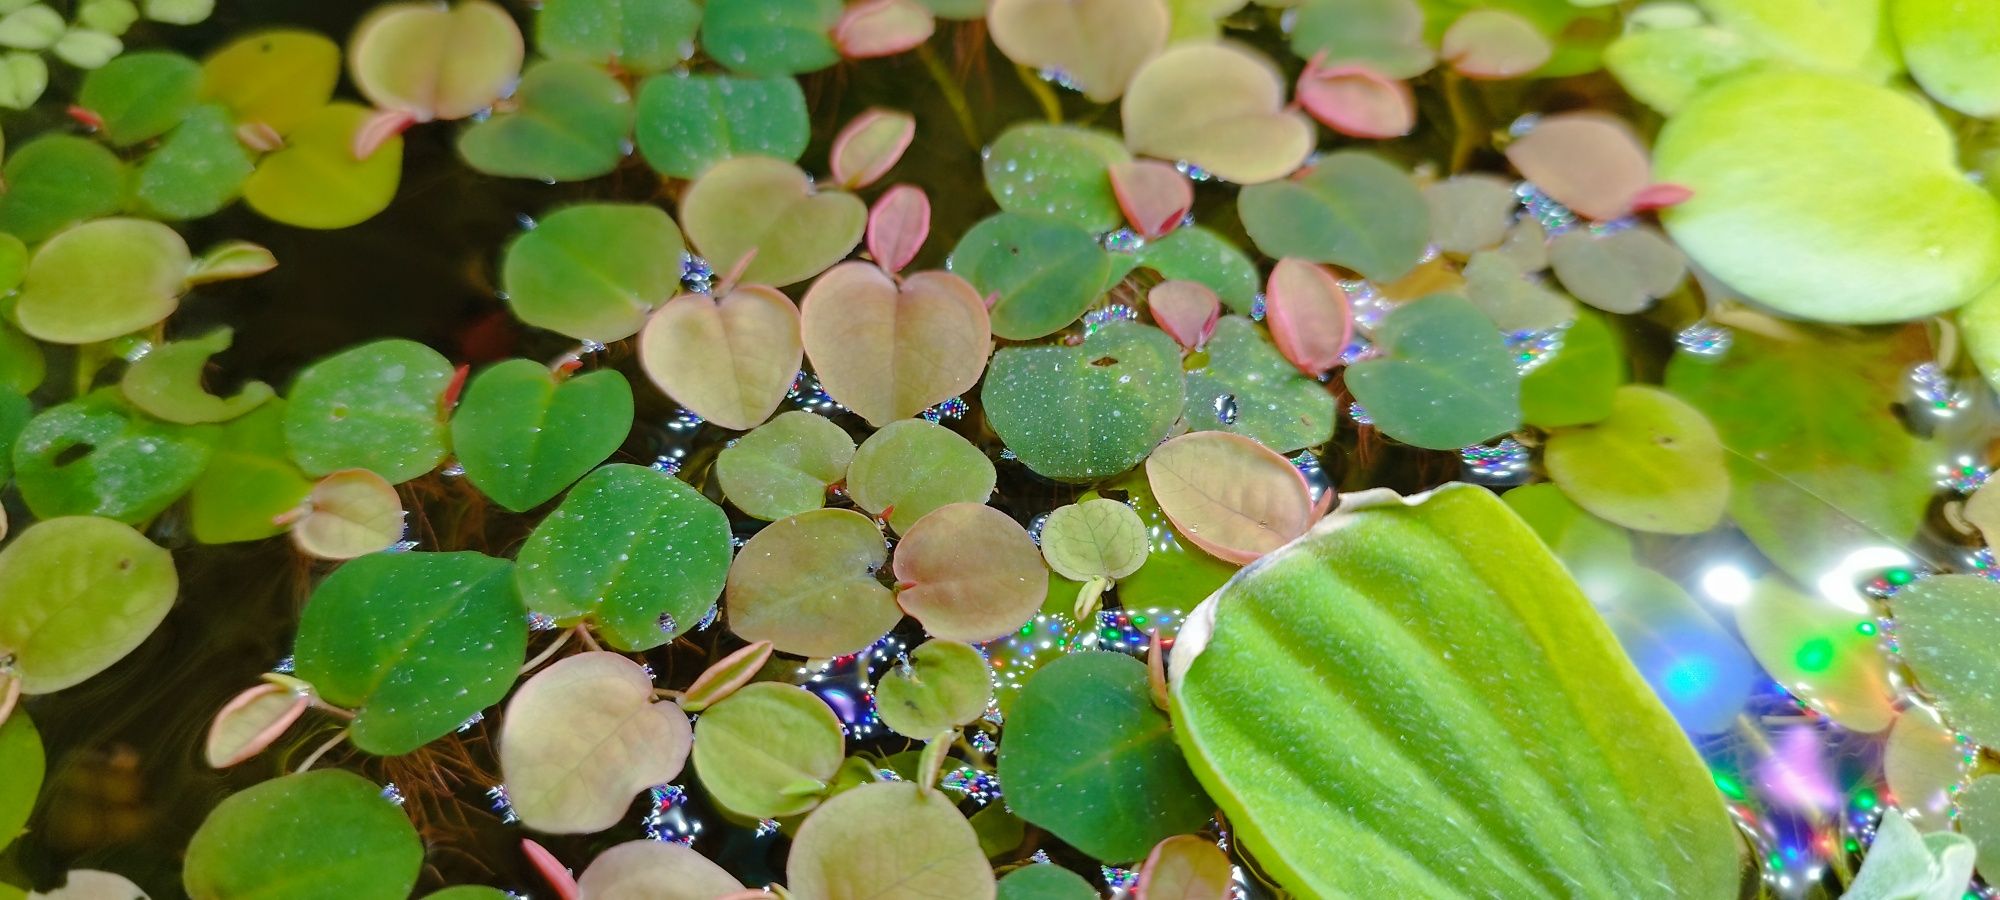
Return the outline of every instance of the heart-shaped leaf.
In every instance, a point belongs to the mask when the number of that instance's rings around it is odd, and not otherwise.
[[[817,70],[837,63],[840,57],[830,35],[844,9],[841,0],[741,0],[737,2],[705,5],[701,26],[699,44],[708,55],[735,72],[756,76],[789,75]]]
[[[189,220],[211,215],[234,201],[254,169],[250,153],[238,139],[235,121],[222,105],[210,103],[193,108],[159,146],[152,150],[138,168],[133,184],[133,209],[167,220]]]
[[[214,717],[204,745],[205,760],[213,768],[221,769],[241,763],[262,752],[296,721],[311,704],[311,696],[272,682],[262,682],[232,698]]]
[[[1602,316],[1582,313],[1564,333],[1560,351],[1522,378],[1522,418],[1525,423],[1545,429],[1591,424],[1610,417],[1615,390],[1627,380],[1627,367],[1621,342]]]
[[[1544,458],[1552,480],[1589,512],[1614,523],[1642,531],[1689,535],[1710,529],[1721,520],[1729,499],[1729,474],[1724,465],[1724,451],[1714,428],[1698,410],[1662,389],[1628,384],[1615,390],[1610,417],[1592,426],[1556,433],[1548,441]]]
[[[916,273],[898,283],[874,264],[846,262],[821,276],[800,302],[803,344],[822,386],[832,398],[877,426],[908,417],[974,387],[993,347],[987,310],[977,291],[958,276],[945,272]]]
[[[953,249],[947,266],[984,296],[998,296],[990,314],[993,334],[1012,340],[1026,340],[1050,334],[1074,322],[1104,290],[1112,261],[1089,232],[1061,221],[1004,212],[976,223]]]
[[[917,0],[866,0],[848,7],[833,29],[833,37],[841,56],[850,59],[878,58],[903,53],[925,43],[935,31],[935,17],[925,5]]]
[[[1197,431],[1173,438],[1156,449],[1146,461],[1146,474],[1159,505],[1180,532],[1199,547],[1226,561],[1248,563],[1302,535],[1315,517],[1305,477],[1290,462],[1248,437],[1217,431]]]
[[[87,222],[62,231],[38,247],[27,268],[13,318],[26,333],[46,341],[75,344],[98,342],[141,329],[163,320],[177,308],[191,260],[187,245],[170,227],[139,219],[113,218]]]
[[[610,62],[626,71],[645,73],[667,68],[684,61],[695,47],[695,37],[702,15],[702,6],[692,0],[545,0],[535,15],[535,50],[551,58],[598,64]]]
[[[189,58],[173,52],[153,51],[126,54],[85,75],[76,101],[99,118],[101,134],[115,146],[126,147],[163,135],[181,122],[183,116],[195,103],[202,89],[202,67]]]
[[[45,519],[22,530],[0,553],[0,655],[11,659],[10,676],[19,680],[19,690],[30,695],[52,692],[80,683],[117,662],[147,638],[171,608],[179,588],[172,556],[126,525],[103,518],[78,516]],[[0,830],[0,837],[11,838],[12,831]]]
[[[303,510],[292,530],[292,539],[302,552],[324,559],[345,560],[385,550],[395,545],[405,533],[405,511],[394,486],[377,474],[365,469],[348,469],[332,473],[316,484],[306,498]]]
[[[526,323],[579,339],[608,343],[632,336],[643,325],[647,312],[679,291],[683,242],[679,230],[663,211],[647,205],[591,203],[565,207],[547,216],[508,245],[502,265],[502,289],[513,312]]]
[[[1553,48],[1549,40],[1530,22],[1503,9],[1479,9],[1468,12],[1454,20],[1443,36],[1439,54],[1459,73],[1474,79],[1505,79],[1521,77],[1543,66],[1551,57]]]
[[[356,710],[349,734],[356,748],[380,755],[406,754],[443,735],[506,695],[524,658],[527,635],[524,610],[513,586],[513,563],[472,552],[411,552],[362,556],[343,565],[317,586],[300,619],[295,651],[297,676],[311,683],[326,701]]]
[[[512,806],[526,826],[547,833],[585,833],[603,830],[617,823],[640,790],[675,779],[687,760],[693,735],[686,715],[672,702],[654,702],[652,677],[639,664],[611,652],[583,653],[557,662],[528,680],[507,704],[497,747]]]
[[[608,368],[559,381],[547,367],[533,361],[517,359],[499,363],[479,373],[467,385],[452,418],[452,442],[469,481],[510,511],[526,511],[552,498],[615,451],[630,431],[633,419],[632,391],[622,375]]]
[[[1010,127],[982,152],[982,167],[988,191],[1003,211],[1028,216],[1060,219],[1094,233],[1117,229],[1123,217],[1109,179],[1109,167],[1131,161],[1131,155],[1114,135],[1099,130],[1055,124],[1027,123]]]
[[[760,818],[797,815],[815,807],[844,759],[844,740],[840,721],[818,696],[796,685],[764,682],[749,685],[705,711],[696,724],[693,763],[703,785],[716,803],[735,814]]]
[[[1409,273],[1422,257],[1432,229],[1424,197],[1405,171],[1369,153],[1343,150],[1329,155],[1295,179],[1248,187],[1240,195],[1239,214],[1254,244],[1268,256],[1340,265],[1379,282],[1393,281]]]
[[[1195,835],[1178,835],[1166,839],[1154,847],[1140,868],[1137,896],[1152,900],[1189,900],[1228,895],[1232,886],[1232,861],[1214,842]]]
[[[1496,176],[1475,173],[1454,176],[1424,187],[1423,195],[1429,208],[1432,228],[1431,240],[1442,252],[1466,256],[1476,251],[1495,247],[1505,239],[1519,201],[1510,183]]]
[[[1093,579],[1119,579],[1135,573],[1146,560],[1149,552],[1148,534],[1144,523],[1130,506],[1120,501],[1100,497],[1058,508],[1050,513],[1040,532],[1041,550],[1050,568],[1062,577],[1083,583]]]
[[[825,504],[827,487],[844,480],[856,448],[851,436],[827,419],[809,412],[791,411],[779,415],[726,446],[717,457],[716,474],[724,494],[736,507],[756,518],[772,521],[820,508]]]
[[[1803,701],[1845,727],[1862,733],[1877,733],[1889,728],[1897,715],[1885,656],[1880,652],[1875,619],[1797,590],[1776,576],[1760,579],[1742,604],[1734,608],[1739,635],[1765,671]],[[1918,797],[1896,794],[1906,804]]]
[[[1432,296],[1397,308],[1375,331],[1376,347],[1386,355],[1350,365],[1345,376],[1347,387],[1366,408],[1376,427],[1396,440],[1431,449],[1458,449],[1513,430],[1520,425],[1519,374],[1499,335],[1485,315],[1468,301],[1448,296]]]
[[[994,876],[972,825],[942,793],[911,783],[879,783],[860,786],[832,798],[799,827],[786,864],[790,888],[797,896],[838,898],[871,897],[881,900],[917,900],[940,897],[992,900],[995,895]],[[883,822],[900,822],[901,838],[894,842],[869,840],[872,825]]]
[[[1498,251],[1480,251],[1472,254],[1462,272],[1465,297],[1476,306],[1503,332],[1540,331],[1559,327],[1575,319],[1577,306],[1570,298],[1528,277],[1510,257]]]
[[[846,190],[856,190],[869,186],[884,176],[900,159],[915,137],[916,121],[910,113],[879,108],[871,108],[851,120],[835,138],[829,153],[830,175]]]
[[[1048,579],[1039,548],[1018,523],[1001,511],[978,503],[955,503],[932,510],[907,529],[896,548],[893,569],[899,583],[898,604],[937,638],[974,642],[992,641],[1017,629],[1040,609],[1048,591]]]
[[[1119,653],[1089,652],[1062,656],[1033,673],[1008,715],[1008,732],[999,754],[999,778],[1007,786],[1009,806],[1024,819],[1046,829],[1091,856],[1114,863],[1140,859],[1162,838],[1199,829],[1209,819],[1213,809],[1174,743],[1167,715],[1152,704],[1144,663]]]
[[[1989,650],[2000,636],[2000,623],[1991,612],[2000,598],[2000,587],[1976,575],[1943,575],[1920,580],[1898,591],[1891,604],[1902,661],[1907,664],[1926,693],[1934,698],[1947,724],[1981,744],[2000,742],[2000,696],[1993,687],[2000,677]]]
[[[1417,115],[1415,98],[1408,85],[1388,78],[1365,66],[1350,64],[1328,67],[1310,66],[1301,74],[1296,91],[1299,104],[1317,121],[1344,135],[1369,139],[1386,139],[1405,135],[1415,128]]]
[[[204,545],[259,540],[281,533],[285,528],[278,520],[297,508],[313,487],[313,482],[293,463],[283,430],[285,400],[275,399],[220,427],[212,441],[207,465],[189,491],[189,520],[194,537]]]
[[[743,890],[743,885],[727,872],[690,847],[673,842],[634,840],[614,846],[600,853],[576,880],[580,895],[594,898],[645,897],[661,900],[713,900]]]
[[[1324,66],[1363,65],[1392,79],[1410,79],[1429,70],[1435,61],[1431,46],[1425,41],[1425,11],[1416,0],[1308,0],[1299,4],[1289,25],[1290,47],[1301,60],[1319,58]]]
[[[539,524],[519,552],[515,579],[528,608],[565,623],[588,619],[611,645],[627,651],[657,647],[695,626],[718,598],[729,565],[731,546],[727,518],[720,508],[682,480],[644,467],[612,463],[599,468],[577,483],[557,509]]]
[[[1556,237],[1549,249],[1550,261],[1563,286],[1579,299],[1608,312],[1627,313],[1642,311],[1657,298],[1666,296],[1679,286],[1686,272],[1686,261],[1678,248],[1650,228],[1638,227],[1598,236],[1577,229]]]
[[[1217,177],[1242,184],[1254,184],[1284,177],[1303,163],[1314,146],[1313,124],[1300,113],[1285,109],[1284,80],[1269,60],[1249,49],[1229,43],[1191,42],[1180,44],[1150,58],[1132,79],[1121,107],[1126,145],[1137,153],[1194,164]]]
[[[42,519],[71,515],[96,515],[138,525],[159,514],[190,488],[208,461],[207,429],[190,429],[161,424],[126,407],[115,387],[106,387],[71,402],[43,410],[21,430],[13,450],[14,479],[30,509]]]
[[[1170,279],[1157,285],[1147,293],[1147,309],[1156,324],[1185,349],[1201,350],[1216,331],[1220,310],[1220,302],[1214,291],[1199,282]]]
[[[290,391],[283,424],[295,460],[308,474],[323,475],[344,468],[367,468],[398,484],[433,470],[445,456],[447,431],[439,403],[454,374],[450,363],[434,350],[412,341],[392,338],[360,345],[319,361],[303,370]]]
[[[265,126],[285,136],[328,104],[340,75],[341,47],[321,34],[307,30],[277,29],[252,32],[235,40],[208,56],[201,65],[200,97],[224,104],[240,122]]]
[[[729,629],[749,641],[768,640],[781,652],[816,657],[829,657],[860,651],[895,626],[903,616],[891,592],[874,577],[888,556],[880,529],[864,515],[845,509],[818,509],[780,520],[758,532],[742,547],[728,573],[726,599]]]
[[[367,108],[348,103],[334,103],[316,108],[287,133],[285,147],[265,156],[243,186],[243,198],[251,208],[266,218],[295,227],[322,229],[346,228],[373,217],[390,204],[400,180],[403,146],[401,136],[391,136],[359,160],[353,152],[356,137],[368,123],[371,114]]]
[[[189,843],[182,878],[185,891],[196,900],[286,896],[309,900],[332,900],[338,898],[407,896],[417,883],[425,852],[415,827],[398,806],[383,799],[380,786],[345,770],[328,769],[294,774],[265,782],[227,797],[211,811]]]
[[[858,507],[885,520],[899,533],[906,533],[914,524],[934,510],[955,503],[982,504],[993,492],[997,477],[993,465],[977,447],[946,427],[916,418],[894,421],[867,438],[856,451],[848,471],[848,492]]]
[[[721,427],[739,430],[750,429],[767,420],[791,388],[803,356],[798,308],[784,294],[762,285],[740,286],[719,299],[703,294],[685,294],[665,303],[648,318],[639,343],[640,362],[649,378],[678,403]]]
[[[895,669],[884,675],[876,686],[876,705],[884,724],[897,733],[914,739],[927,740],[970,723],[986,712],[993,693],[991,673],[983,656],[972,646],[947,640],[928,640],[911,654],[909,667]]]
[[[245,414],[273,397],[275,392],[261,381],[246,382],[235,395],[225,399],[206,392],[200,382],[202,372],[212,356],[229,348],[234,330],[224,327],[199,338],[172,342],[157,348],[130,366],[120,384],[126,399],[142,411],[161,419],[179,424],[197,424],[227,421]]]
[[[44,778],[46,763],[43,745],[38,731],[25,711],[18,710],[0,721],[0,765],[12,774],[4,784],[0,784],[0,849],[4,849],[22,833],[31,813]]]
[[[1058,72],[1061,79],[1100,104],[1119,99],[1143,63],[1166,47],[1170,20],[1166,5],[1158,0],[995,0],[987,13],[987,24],[995,45],[1012,61],[1029,69]]]
[[[349,73],[361,94],[379,109],[407,113],[417,121],[461,119],[485,108],[501,97],[519,76],[524,52],[523,36],[507,10],[486,0],[462,0],[454,6],[416,2],[394,3],[375,8],[357,27],[348,44]]]
[[[679,209],[689,238],[698,251],[719,269],[732,269],[750,258],[740,277],[743,282],[784,286],[813,277],[837,262],[860,242],[867,218],[867,207],[853,195],[835,191],[815,192],[810,177],[788,162],[767,157],[743,156],[716,163],[689,187]]]
[[[677,178],[696,178],[716,164],[732,157],[758,155],[795,162],[805,149],[810,134],[805,98],[796,80],[789,77],[750,78],[707,74],[663,73],[648,79],[640,89],[636,133],[638,147],[655,170]]]
[[[1199,226],[1179,228],[1162,238],[1146,242],[1136,254],[1139,265],[1153,270],[1166,279],[1195,281],[1212,289],[1233,312],[1250,315],[1262,283],[1257,268],[1243,251],[1213,231]]]
[[[911,185],[899,184],[885,191],[870,210],[867,228],[867,252],[883,269],[893,275],[908,265],[922,248],[930,228],[931,206],[928,196],[922,189]]]
[[[1056,345],[1007,347],[997,351],[980,394],[991,427],[1024,464],[1045,477],[1067,481],[1096,481],[1135,466],[1171,429],[1184,403],[1185,387],[1177,346],[1160,331],[1134,323],[1115,323],[1101,329],[1077,346]]]
[[[1267,313],[1273,341],[1283,355],[1307,375],[1318,375],[1339,364],[1352,336],[1353,324],[1349,297],[1330,272],[1322,267],[1302,260],[1287,258],[1279,261],[1272,271],[1266,290]]]
[[[458,138],[458,152],[473,169],[493,175],[553,181],[578,181],[610,173],[625,156],[624,140],[632,128],[634,116],[630,95],[617,79],[593,65],[580,62],[543,61],[527,69],[509,103],[487,120],[470,125]]]
[[[0,198],[0,229],[35,244],[78,222],[115,213],[125,204],[128,175],[126,168],[112,152],[96,142],[72,135],[51,133],[21,145],[8,155],[3,172],[8,189]]]
[[[1305,538],[1259,562],[1191,614],[1169,660],[1174,736],[1247,850],[1289,892],[1317,895],[1537,893],[1556,883],[1596,896],[1729,897],[1740,883],[1739,840],[1706,768],[1623,654],[1601,618],[1534,534],[1485,488],[1455,485],[1409,500],[1381,490],[1354,496]],[[1321,865],[1327,846],[1376,847],[1334,866]],[[1396,738],[1415,726],[1435,739],[1416,743]],[[1015,782],[1009,782],[1010,802],[1022,809]],[[1466,797],[1509,797],[1483,806]]]

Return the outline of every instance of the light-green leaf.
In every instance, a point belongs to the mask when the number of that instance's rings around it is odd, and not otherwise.
[[[786,864],[790,888],[798,897],[869,898],[873,900],[923,900],[946,897],[968,900],[992,900],[995,895],[994,877],[971,824],[941,792],[910,783],[881,783],[859,786],[830,800],[798,829]],[[873,839],[881,822],[897,822],[898,838],[892,841]]]
[[[679,291],[683,239],[673,220],[657,207],[634,204],[591,203],[566,207],[547,216],[507,247],[502,265],[502,285],[510,307],[525,323],[580,339],[608,343],[629,337],[638,331],[647,313]]]
[[[744,546],[729,570],[726,591],[727,617],[731,630],[748,641],[768,640],[781,651],[819,658],[858,652],[894,627],[904,615],[891,592],[875,576],[888,554],[881,531],[868,517],[849,509],[817,509],[774,522],[756,534]]]
[[[735,814],[760,818],[795,815],[815,807],[841,764],[845,752],[842,726],[830,707],[816,695],[798,686],[773,682],[751,683],[704,711],[695,725],[694,766],[712,800]]]
[[[638,663],[611,652],[593,651],[562,659],[528,680],[507,705],[499,745],[500,762],[516,810],[526,826],[547,833],[587,833],[611,828],[631,804],[634,795],[648,787],[673,780],[684,768],[693,735],[686,715],[672,702],[656,702],[650,674]]]
[[[21,834],[34,806],[45,775],[45,754],[39,733],[26,711],[16,708],[0,726],[0,769],[10,773],[9,778],[0,783],[0,850],[4,850]]]
[[[223,426],[211,443],[210,461],[189,492],[189,520],[195,538],[202,543],[214,544],[258,540],[279,534],[285,529],[274,520],[299,506],[314,485],[292,461],[283,431],[285,400],[274,400]]]
[[[1579,313],[1575,322],[1563,333],[1561,349],[1522,378],[1522,418],[1527,424],[1546,429],[1591,424],[1611,415],[1614,392],[1628,379],[1622,341],[1603,317],[1586,311]]]
[[[400,808],[382,797],[380,787],[348,771],[329,769],[291,775],[260,784],[226,798],[208,815],[188,846],[182,885],[194,900],[352,900],[364,897],[406,897],[415,886],[424,857],[423,845],[413,825]]]
[[[1698,410],[1666,391],[1648,386],[1629,385],[1615,389],[1610,417],[1591,426],[1559,432],[1548,439],[1544,457],[1551,479],[1587,511],[1616,524],[1642,531],[1673,534],[1695,534],[1718,525],[1729,501],[1730,483],[1723,447],[1714,428]]]
[[[440,403],[454,373],[449,362],[434,350],[410,340],[388,339],[360,345],[309,365],[291,388],[285,416],[285,432],[294,457],[304,471],[316,476],[347,468],[367,468],[398,484],[436,469],[446,453],[447,429]]]
[[[179,588],[172,556],[129,526],[103,518],[79,516],[46,519],[27,528],[0,552],[0,657],[12,658],[12,671],[26,694],[48,693],[77,684],[115,663],[146,639],[171,608]],[[11,837],[11,832],[0,827],[0,837]]]
[[[125,200],[127,170],[117,157],[101,144],[73,135],[52,132],[12,149],[3,168],[8,191],[0,197],[0,228],[31,244],[38,243],[74,223],[116,212]]]
[[[930,640],[918,647],[911,655],[909,665],[886,673],[876,685],[876,705],[884,724],[897,733],[918,740],[929,740],[973,721],[986,711],[993,689],[991,673],[982,655],[970,645],[946,640]]]
[[[854,453],[847,476],[849,493],[859,507],[875,515],[886,515],[889,525],[902,534],[929,512],[952,503],[984,503],[992,493],[998,477],[990,460],[973,444],[944,426],[919,419],[896,420],[868,437]]]
[[[270,386],[260,381],[247,382],[231,397],[223,398],[207,392],[201,384],[201,376],[211,357],[229,348],[233,338],[233,329],[223,327],[201,337],[170,342],[154,349],[129,367],[120,383],[125,398],[140,410],[163,420],[180,424],[201,424],[227,421],[243,415],[276,396]]]
[[[855,452],[855,442],[846,432],[823,416],[797,410],[783,413],[741,437],[723,449],[717,457],[716,474],[726,498],[738,508],[756,518],[773,521],[825,506],[827,487],[844,479]]]
[[[458,151],[470,167],[486,174],[551,181],[579,181],[610,173],[625,156],[624,142],[631,129],[634,115],[630,94],[618,80],[595,66],[579,62],[543,61],[531,66],[522,77],[508,107],[467,128],[458,139]]]
[[[981,155],[987,189],[1003,211],[1028,216],[1058,219],[1091,232],[1106,232],[1124,225],[1124,218],[1108,177],[1108,166],[1132,160],[1131,154],[1116,136],[1102,131],[1072,126],[1031,123],[1008,128]]]
[[[138,219],[112,218],[82,223],[57,234],[38,247],[28,266],[14,316],[24,332],[46,341],[75,344],[103,341],[141,329],[165,319],[177,309],[192,258],[184,240],[166,225]]]
[[[135,207],[149,215],[172,221],[195,219],[211,215],[233,202],[254,170],[250,154],[237,137],[235,121],[221,104],[209,103],[192,108],[160,146],[153,150],[138,167],[133,187]]]
[[[1977,575],[1961,574],[1925,578],[1898,591],[1891,602],[1902,659],[1937,705],[1947,724],[1981,744],[2000,743],[2000,668],[1991,651],[2000,639],[2000,586]]]

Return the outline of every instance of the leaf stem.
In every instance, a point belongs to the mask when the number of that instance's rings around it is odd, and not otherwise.
[[[520,674],[524,675],[536,669],[553,657],[569,640],[575,633],[575,631],[565,631],[547,647],[521,667]]]
[[[573,632],[591,652],[600,651],[603,649],[589,632],[585,624],[579,623],[573,630]]]
[[[917,54],[934,84],[939,88],[953,113],[969,146],[977,149],[981,143],[978,130],[971,110],[962,88],[928,44],[919,44]]]
[[[1054,89],[1035,72],[1024,66],[1016,64],[1015,69],[1020,80],[1035,98],[1050,124],[1061,124],[1064,119],[1059,98]]]
[[[1447,69],[1442,74],[1443,79],[1442,88],[1449,108],[1454,130],[1454,143],[1450,163],[1450,172],[1455,174],[1464,170],[1477,146],[1479,129],[1465,97],[1465,79],[1454,71]]]
[[[317,748],[295,769],[295,773],[305,772],[336,746],[347,738],[349,729],[341,729]]]

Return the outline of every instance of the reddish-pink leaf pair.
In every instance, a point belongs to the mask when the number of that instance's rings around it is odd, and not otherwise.
[[[930,228],[931,206],[927,196],[921,188],[904,184],[892,187],[878,199],[869,214],[866,241],[869,253],[883,270],[893,275],[908,265],[922,248]]]
[[[1190,211],[1193,201],[1192,184],[1186,176],[1172,165],[1154,160],[1132,160],[1109,166],[1108,173],[1116,197],[1129,224],[1140,236],[1150,240],[1165,236],[1178,227]]]
[[[1303,260],[1287,258],[1278,261],[1267,282],[1265,298],[1267,320],[1274,342],[1285,357],[1307,375],[1315,377],[1338,365],[1352,337],[1353,324],[1350,298],[1332,274],[1325,267]]]
[[[1364,65],[1356,64],[1324,65],[1321,55],[1313,58],[1302,73],[1296,87],[1297,102],[1312,117],[1335,131],[1348,136],[1370,139],[1388,139],[1408,134],[1416,124],[1416,104],[1408,84],[1387,77]]]
[[[935,20],[928,7],[916,0],[868,0],[848,7],[831,32],[841,56],[852,59],[872,58],[894,55],[910,50],[929,39],[935,28]]]
[[[1637,211],[1663,208],[1686,201],[1692,194],[1685,186],[1651,182],[1651,161],[1646,148],[1628,124],[1615,116],[1594,112],[1576,112],[1545,117],[1504,150],[1509,161],[1521,174],[1551,197],[1583,216],[1601,221],[1619,218]]]

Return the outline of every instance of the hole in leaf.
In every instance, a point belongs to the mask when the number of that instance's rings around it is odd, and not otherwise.
[[[58,468],[68,466],[81,460],[95,450],[95,446],[89,443],[78,443],[65,448],[57,453],[53,460],[53,465]]]
[[[1118,360],[1114,357],[1110,356],[1104,356],[1091,361],[1089,364],[1095,367],[1106,367],[1117,364]]]

